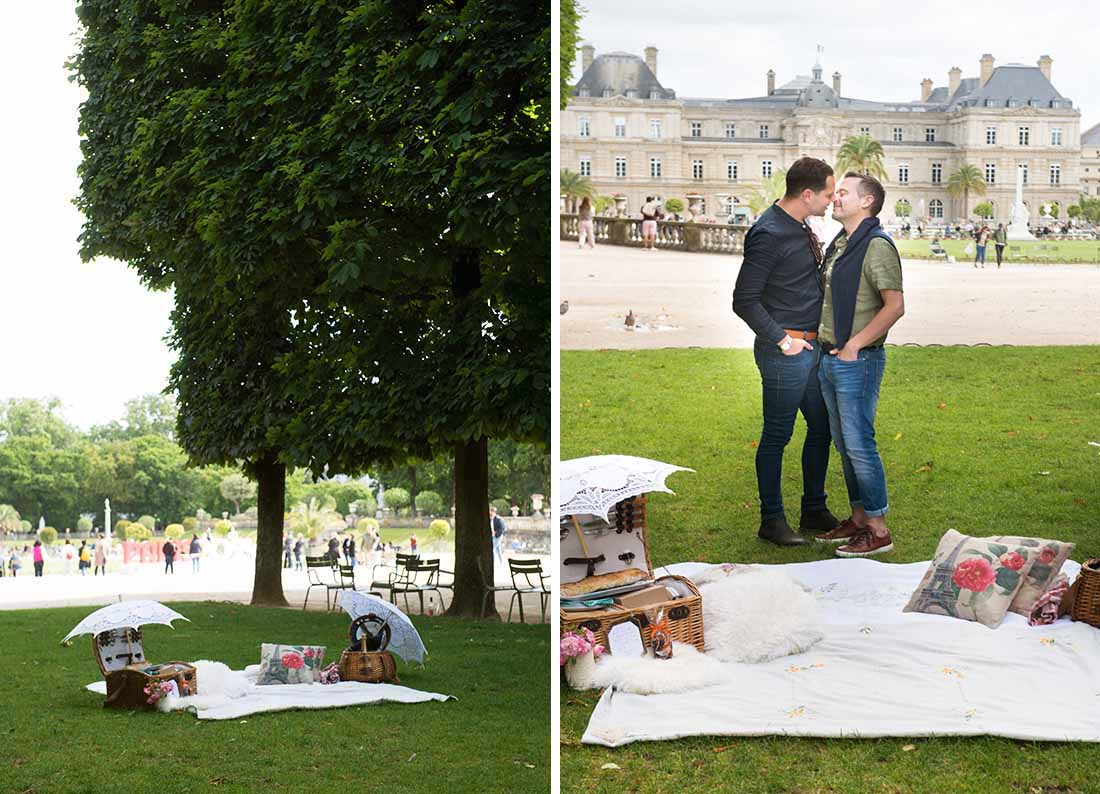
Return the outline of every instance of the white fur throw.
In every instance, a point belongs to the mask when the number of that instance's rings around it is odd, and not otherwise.
[[[722,661],[759,663],[787,655],[804,652],[824,637],[817,602],[800,584],[786,574],[764,568],[749,569],[745,566],[715,566],[696,577],[702,598],[706,651],[709,655]]]
[[[621,691],[644,695],[682,692],[723,683],[731,677],[732,671],[725,667],[716,659],[703,655],[693,645],[673,642],[673,656],[668,660],[657,659],[649,655],[631,658],[609,655],[601,658],[596,665],[593,680],[593,688],[601,688],[612,686]]]

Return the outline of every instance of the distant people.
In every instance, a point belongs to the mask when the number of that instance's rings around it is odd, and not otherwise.
[[[976,268],[980,265],[983,270],[985,266],[985,260],[986,248],[990,234],[989,226],[983,225],[975,230],[975,238],[976,242],[974,267]]]
[[[350,534],[345,534],[345,535],[341,543],[341,552],[344,558],[345,564],[349,564],[349,550],[351,541]]]
[[[295,564],[295,570],[299,571],[303,570],[302,561],[302,554],[304,546],[304,542],[303,533],[298,533],[293,549]]]
[[[655,250],[654,245],[658,230],[658,219],[663,218],[664,214],[660,206],[655,202],[654,197],[648,196],[640,210],[643,218],[642,229],[643,243],[645,250]]]
[[[490,526],[494,556],[498,562],[503,562],[504,558],[502,548],[503,538],[507,530],[506,524],[501,516],[499,516],[495,506],[490,505],[489,514]]]
[[[174,543],[170,540],[166,540],[162,548],[165,561],[165,574],[171,573],[174,574],[174,560],[176,553],[176,549]]]
[[[91,556],[86,540],[82,540],[81,545],[78,551],[78,557],[79,561],[78,566],[82,576],[86,576],[86,571],[88,567],[91,567]]]
[[[106,566],[107,544],[105,537],[101,534],[97,540],[95,547],[94,560],[94,568],[93,575],[106,574]]]
[[[284,569],[290,569],[292,564],[291,559],[292,558],[293,542],[289,534],[284,534],[283,546],[284,558],[283,565]]]
[[[996,259],[998,269],[1000,269],[1002,264],[1003,254],[1007,241],[1007,232],[1003,223],[999,223],[994,236]]]
[[[411,553],[415,556],[418,552],[418,541],[415,535],[411,535],[409,540],[410,544]]]
[[[20,558],[16,549],[12,549],[8,562],[8,566],[12,577],[15,577],[22,566]]]
[[[34,576],[39,577],[43,576],[44,561],[42,544],[40,540],[36,539],[33,545],[33,554]]]
[[[200,573],[200,563],[202,548],[197,535],[193,534],[189,549],[189,554],[192,564],[192,569],[194,574]]]
[[[578,248],[584,248],[587,239],[588,246],[593,249],[595,248],[595,239],[593,210],[591,202],[588,197],[584,197],[581,202],[578,212]]]
[[[353,535],[349,533],[344,551],[346,561],[349,566],[355,567],[356,559],[356,543]]]
[[[77,557],[76,550],[69,539],[66,539],[62,551],[62,557],[64,565],[64,574],[71,575],[73,566],[75,567]]]
[[[335,535],[329,539],[328,546],[328,554],[330,562],[333,566],[337,565],[340,557],[340,544]]]

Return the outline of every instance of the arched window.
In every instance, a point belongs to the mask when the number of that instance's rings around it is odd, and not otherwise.
[[[937,199],[932,199],[929,204],[929,217],[935,219],[943,219],[943,204],[941,200]]]

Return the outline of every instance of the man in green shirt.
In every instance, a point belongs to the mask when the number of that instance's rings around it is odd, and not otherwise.
[[[1004,249],[1007,242],[1007,232],[1003,223],[1000,223],[994,234],[994,238],[997,264],[999,270],[1002,263]]]
[[[848,172],[839,185],[833,199],[833,218],[844,226],[827,251],[823,268],[824,296],[818,338],[822,353],[819,378],[828,413],[833,440],[842,462],[852,513],[838,528],[815,536],[819,542],[839,543],[838,556],[861,557],[892,551],[892,539],[885,521],[888,505],[884,468],[876,446],[874,426],[878,397],[886,359],[884,346],[888,331],[904,313],[901,261],[893,242],[881,227],[877,217],[886,199],[882,184],[870,176]]]

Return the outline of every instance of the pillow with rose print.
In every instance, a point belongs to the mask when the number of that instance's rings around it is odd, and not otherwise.
[[[290,645],[264,643],[261,647],[261,658],[260,667],[256,685],[269,685],[311,683],[319,683],[326,646]]]
[[[1002,544],[1024,546],[1034,550],[1038,556],[1011,604],[1008,610],[1026,616],[1030,615],[1039,597],[1049,588],[1074,549],[1076,544],[1053,540],[1013,536],[997,536],[988,539]]]
[[[992,628],[999,625],[1038,557],[1038,549],[1017,544],[1002,543],[988,538],[973,538],[949,529],[940,541],[930,566],[903,611],[946,615],[983,624]]]

